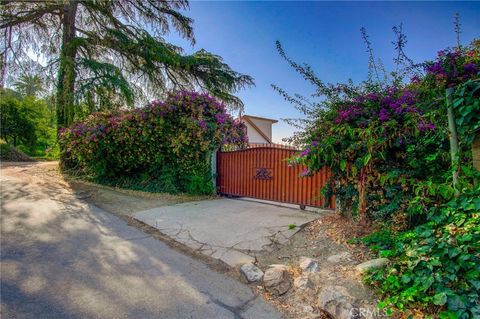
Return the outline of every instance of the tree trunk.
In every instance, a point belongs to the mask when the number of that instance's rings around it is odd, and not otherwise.
[[[452,96],[454,92],[454,88],[448,88],[446,91],[446,99],[448,122],[450,142],[450,147],[451,159],[453,175],[453,186],[456,198],[461,194],[458,188],[459,165],[458,150],[458,138],[455,119],[453,110],[452,105]]]
[[[75,69],[76,45],[73,40],[75,39],[75,21],[78,4],[77,0],[70,0],[64,4],[62,19],[63,29],[63,33],[61,49],[59,61],[59,66],[57,88],[57,129],[70,126],[73,121],[74,117],[74,94],[76,74]]]
[[[4,50],[3,52],[0,56],[0,88],[4,88],[6,79],[6,75],[8,58],[9,50],[11,46],[12,28],[13,27],[6,27],[4,33],[5,38],[4,41]]]

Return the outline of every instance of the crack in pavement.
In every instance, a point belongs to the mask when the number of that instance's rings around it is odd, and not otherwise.
[[[190,231],[191,230],[185,229],[185,233],[189,236],[189,239],[195,242],[200,245],[202,245],[198,248],[194,250],[201,252],[202,251],[204,247],[213,251],[210,255],[211,256],[212,255],[220,249],[225,249],[226,251],[227,252],[232,250],[240,253],[245,254],[250,256],[252,252],[258,252],[261,250],[243,249],[235,248],[235,246],[248,241],[241,241],[234,244],[230,246],[222,246],[205,243],[198,240],[194,238]],[[215,251],[214,248],[218,248]],[[225,254],[224,252],[222,256]]]
[[[149,235],[145,236],[139,237],[128,238],[123,240],[129,241],[140,240],[150,238],[152,237]]]
[[[234,247],[239,244],[246,241],[241,241],[230,246],[224,246],[207,243],[201,241],[196,239],[191,233],[189,229],[185,228],[184,229],[182,224],[181,227],[176,233],[170,235],[173,239],[180,240],[185,239],[183,238],[178,238],[180,234],[186,234],[190,240],[200,245],[200,247],[195,249],[195,250],[200,251],[204,249],[204,247],[210,248],[216,248],[230,250],[234,250],[239,252],[248,251],[250,250],[243,250],[235,248]],[[157,227],[160,231],[168,229],[176,229],[174,228],[159,228]]]
[[[214,298],[213,298],[211,294],[205,291],[201,291],[202,293],[206,295],[211,302],[233,313],[235,319],[243,319],[245,318],[241,315],[246,309],[249,303],[250,303],[258,298],[259,297],[255,295],[251,298],[241,304],[237,306],[234,306],[228,305],[218,299]]]
[[[192,233],[190,229],[186,228],[185,224],[177,222],[177,227],[168,227],[162,228],[161,222],[155,220],[153,221],[156,228],[170,238],[187,246],[197,252],[210,257],[217,253],[221,255],[214,258],[222,260],[222,257],[229,252],[233,252],[245,255],[254,258],[261,252],[264,250],[270,250],[285,244],[293,234],[285,234],[288,230],[289,232],[288,225],[272,227],[267,227],[270,233],[271,234],[263,236],[259,240],[267,242],[257,249],[251,249],[254,247],[244,248],[239,248],[236,246],[243,244],[254,243],[254,240],[241,240],[229,246],[219,245],[198,240]],[[299,226],[297,226],[299,231],[306,223]],[[244,234],[242,234],[241,238],[245,238]],[[254,233],[255,230],[249,231]]]
[[[183,224],[180,224],[180,228],[176,233],[168,235],[174,240],[183,241],[188,238],[179,237],[182,234],[186,234],[191,241],[201,246],[194,250],[200,252],[206,249],[212,250],[213,251],[211,255],[216,251],[215,249],[224,249],[227,251],[233,250],[234,251],[248,255],[254,255],[257,253],[262,251],[266,247],[270,247],[276,245],[282,245],[278,239],[275,238],[278,236],[282,236],[286,241],[289,238],[283,234],[281,230],[277,230],[275,233],[264,237],[271,243],[263,245],[260,250],[236,248],[235,246],[243,243],[250,242],[246,240],[240,241],[230,246],[224,246],[207,243],[201,241],[195,238],[191,233],[190,229],[183,228]],[[161,231],[170,230],[177,230],[174,228],[160,228],[156,227]],[[158,226],[158,224],[155,225]]]

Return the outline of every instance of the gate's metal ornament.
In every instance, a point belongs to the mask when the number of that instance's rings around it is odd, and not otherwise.
[[[256,171],[254,178],[256,179],[267,180],[273,179],[273,176],[271,176],[271,169],[263,168],[257,168]]]

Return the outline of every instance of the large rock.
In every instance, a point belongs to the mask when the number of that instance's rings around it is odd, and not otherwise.
[[[317,272],[319,271],[319,267],[317,262],[311,258],[307,257],[300,257],[299,262],[299,266],[302,270],[304,272]]]
[[[311,280],[309,275],[307,274],[302,274],[302,275],[294,279],[294,287],[298,290],[314,289],[315,287],[315,285],[313,281]]]
[[[385,267],[389,260],[386,258],[379,258],[371,260],[360,264],[356,266],[356,270],[362,273],[371,270],[380,268]]]
[[[336,285],[327,285],[322,288],[319,293],[318,298],[319,306],[323,307],[327,305],[329,303],[333,301],[340,301],[338,300],[347,301],[353,301],[354,299],[345,287]]]
[[[264,274],[263,271],[254,265],[250,263],[249,263],[242,265],[240,269],[241,272],[246,278],[249,282],[255,282],[259,281],[263,278]]]
[[[263,281],[265,289],[274,295],[282,295],[286,293],[290,289],[291,285],[291,278],[288,272],[288,267],[284,265],[276,264],[270,266],[264,273]]]
[[[344,252],[339,254],[333,255],[327,258],[327,261],[331,263],[337,263],[349,261],[352,259],[352,255],[348,252]]]
[[[328,312],[337,319],[353,319],[357,317],[357,312],[354,305],[355,301],[353,297],[349,294],[346,288],[342,286],[327,286],[323,287],[318,296],[318,306],[324,310]]]

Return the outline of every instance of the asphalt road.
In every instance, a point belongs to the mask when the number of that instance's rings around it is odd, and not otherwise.
[[[1,194],[1,291],[1,318],[221,318],[281,318],[280,314],[260,297],[254,295],[249,287],[223,274],[215,272],[199,261],[174,250],[162,242],[129,225],[124,221],[84,202],[74,194],[56,172],[43,172],[42,163],[13,165],[3,163],[0,172]]]

